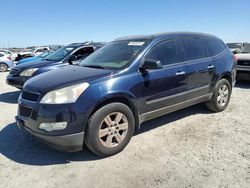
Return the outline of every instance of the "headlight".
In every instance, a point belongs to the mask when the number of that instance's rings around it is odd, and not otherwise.
[[[32,69],[28,69],[21,72],[20,75],[21,76],[29,77],[33,75],[33,73],[39,68],[30,68]]]
[[[88,88],[89,84],[86,82],[84,83],[83,83],[71,86],[56,90],[50,92],[45,95],[40,102],[40,103],[47,104],[61,104],[70,103],[74,103],[83,92]]]

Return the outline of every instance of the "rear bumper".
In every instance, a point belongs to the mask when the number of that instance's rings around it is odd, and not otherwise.
[[[26,132],[30,134],[43,143],[56,150],[66,152],[74,152],[82,150],[83,146],[84,134],[84,132],[77,133],[75,134],[63,135],[57,136],[53,136],[37,133],[33,131],[28,127],[25,125],[25,121],[22,120],[18,117],[16,117],[16,122],[17,126],[21,133],[22,132]]]

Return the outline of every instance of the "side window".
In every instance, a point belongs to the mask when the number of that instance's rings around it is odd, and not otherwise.
[[[175,40],[167,40],[169,41],[164,41],[157,44],[152,48],[146,56],[145,58],[148,59],[152,59],[161,61],[162,65],[167,65],[177,63],[181,61],[179,49],[177,44]]]
[[[77,56],[77,60],[81,60],[85,58],[89,55],[94,52],[94,51],[93,47],[86,47],[82,48],[76,51],[73,55]]]
[[[1,53],[0,52],[0,57],[3,57],[5,55]]]
[[[225,50],[226,47],[225,46],[223,42],[218,39],[214,38],[207,38],[209,39],[204,39],[204,42],[206,45],[208,53],[209,56],[213,56],[217,55]]]
[[[197,38],[181,38],[183,39],[179,39],[182,45],[185,52],[185,61],[188,61],[198,59],[205,58],[206,56],[206,54],[204,46],[202,43],[201,39]]]

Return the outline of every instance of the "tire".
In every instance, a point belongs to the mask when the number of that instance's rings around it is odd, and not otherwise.
[[[218,81],[214,89],[213,94],[213,95],[210,101],[206,103],[207,108],[212,111],[215,112],[220,112],[224,110],[225,110],[229,103],[232,91],[232,89],[231,85],[228,80],[224,79],[222,79]],[[226,90],[223,89],[227,88],[226,89]],[[222,93],[224,94],[219,94]],[[227,96],[226,94],[227,92]],[[226,100],[223,100],[224,99]]]
[[[0,63],[0,72],[6,72],[8,69],[8,65],[7,65],[4,63]]]
[[[117,154],[123,150],[129,142],[134,133],[135,125],[135,119],[133,113],[128,106],[122,103],[111,103],[104,106],[99,109],[92,115],[88,121],[88,124],[86,128],[84,141],[86,145],[90,150],[98,155],[105,157]]]

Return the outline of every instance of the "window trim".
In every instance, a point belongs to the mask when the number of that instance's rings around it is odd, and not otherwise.
[[[162,69],[158,69],[160,70],[164,69],[168,67],[175,67],[176,65],[180,65],[184,63],[183,58],[183,52],[178,42],[176,37],[172,37],[174,38],[168,38],[162,39],[156,42],[150,46],[144,54],[140,61],[140,65],[138,66],[141,66],[146,57],[151,50],[153,48],[160,43],[173,40],[175,41],[178,48],[178,50],[181,55],[180,62],[176,63],[169,64],[165,65],[162,65]],[[150,71],[152,71],[151,69]]]
[[[221,52],[220,53],[213,56],[209,56],[208,53],[207,48],[203,40],[203,39],[207,39],[207,37],[197,36],[192,37],[190,36],[184,37],[186,36],[182,36],[178,37],[175,37],[162,39],[156,42],[150,46],[144,54],[140,61],[139,66],[140,67],[145,59],[146,56],[153,47],[161,42],[167,41],[170,40],[175,40],[177,43],[179,50],[179,51],[181,54],[181,61],[177,63],[167,65],[163,65],[162,68],[163,69],[151,70],[147,70],[151,72],[154,71],[158,71],[162,70],[166,68],[171,68],[180,66],[184,65],[188,65],[196,63],[198,61],[207,61],[212,59],[215,60],[219,58],[225,54],[227,50],[226,46],[225,49]],[[204,45],[205,50],[207,57],[203,58],[196,59],[187,61],[184,60],[184,50],[181,44],[180,43],[179,39],[183,39],[181,38],[200,38],[202,41],[202,45]],[[224,43],[221,40],[222,44]],[[218,40],[220,40],[219,38]]]

